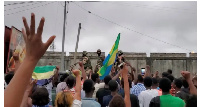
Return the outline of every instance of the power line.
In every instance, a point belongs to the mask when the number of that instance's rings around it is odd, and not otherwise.
[[[14,5],[27,3],[32,3],[36,1],[30,1],[28,2],[22,2],[9,4],[3,5],[5,6]]]
[[[13,8],[5,10],[3,11],[7,11],[16,9],[24,7],[29,6],[40,3],[42,2],[37,2],[35,3],[34,3],[30,5],[26,5]]]
[[[153,7],[165,8],[177,10],[182,10],[191,11],[195,11],[190,9],[184,8],[180,9],[182,8],[172,7],[168,7],[166,6],[164,7],[156,5],[151,6],[153,5],[149,5],[143,4],[145,5],[139,4],[134,5],[126,4],[119,4],[120,5],[133,6],[140,6]],[[106,3],[110,3],[112,2],[103,2]],[[119,3],[112,3],[114,4],[118,4]]]
[[[57,1],[53,2],[52,2],[45,4],[39,6],[33,7],[29,9],[22,10],[17,12],[6,14],[4,15],[10,15],[18,13],[29,10],[39,7],[40,7],[51,4],[56,2]]]
[[[134,7],[133,6],[135,7],[144,8],[158,10],[168,11],[172,11],[175,12],[173,10],[177,11],[178,10],[180,12],[184,13],[197,14],[194,12],[190,12],[192,11],[196,11],[194,10],[187,9],[183,9],[172,7],[164,7],[153,5],[155,6],[147,5],[139,5],[141,4],[137,5],[139,4],[134,5],[126,4],[122,4],[107,2],[102,2],[105,3],[115,4],[118,5],[130,6]]]
[[[143,36],[145,36],[158,41],[172,46],[182,49],[192,52],[190,51],[193,51],[179,46],[177,45],[172,44],[162,40],[160,40],[151,36],[149,36],[140,32],[139,32],[135,30],[129,29],[131,28],[126,27],[114,22],[100,16],[96,14],[91,12],[91,11],[86,10],[86,9],[79,5],[74,2],[71,3],[73,3],[85,11],[86,11],[91,14],[97,17],[99,17],[99,18],[109,22],[123,28],[128,30],[131,31],[132,31]]]

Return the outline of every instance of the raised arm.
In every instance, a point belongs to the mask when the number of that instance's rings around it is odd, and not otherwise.
[[[151,77],[150,68],[149,64],[148,66],[147,64],[145,71],[145,73],[144,78],[148,76]]]
[[[188,83],[190,90],[190,94],[198,95],[197,94],[197,90],[192,81],[192,79],[190,75],[190,72],[186,71],[181,71],[181,74],[185,79]]]
[[[159,73],[157,70],[154,74],[153,78],[158,78],[156,77],[160,74]]]
[[[28,84],[27,88],[24,94],[24,96],[20,107],[30,107],[29,102],[28,102],[32,93],[33,86],[36,85],[37,81],[38,80],[32,80],[31,79],[30,84]]]
[[[128,71],[128,69],[126,65],[124,63],[124,66],[121,72],[122,72],[122,74],[124,81],[124,89],[125,95],[124,99],[126,107],[131,107],[130,98],[130,90],[128,80],[128,75],[127,77]]]
[[[119,71],[113,78],[112,76],[112,80],[117,80],[119,77],[121,73],[121,71]]]
[[[81,101],[81,78],[80,71],[78,70],[74,70],[72,71],[73,73],[76,77],[76,81],[75,92],[74,99]]]
[[[55,73],[53,76],[53,78],[52,82],[53,86],[56,86],[56,82],[58,81],[58,78],[59,66],[56,66]]]
[[[31,17],[31,22],[30,29],[27,23],[26,19],[24,16],[23,19],[24,25],[26,29],[26,33],[24,29],[22,29],[22,31],[26,45],[26,56],[24,60],[17,70],[13,78],[4,92],[4,107],[20,107],[24,93],[28,84],[29,84],[29,79],[30,79],[34,69],[36,65],[39,60],[44,54],[49,46],[52,42],[54,40],[55,36],[50,37],[46,43],[43,43],[42,40],[42,35],[44,23],[45,19],[43,17],[41,20],[39,26],[37,30],[37,33],[35,33],[35,16],[32,12]]]
[[[133,68],[129,62],[126,62],[127,66],[129,66],[131,68],[131,72],[132,80],[136,79],[135,78],[134,79],[136,70],[134,67]]]

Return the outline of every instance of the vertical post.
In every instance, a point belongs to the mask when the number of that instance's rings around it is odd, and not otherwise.
[[[74,65],[76,63],[76,59],[78,46],[79,38],[81,27],[81,23],[79,23],[78,32],[76,44],[75,48],[74,61]]]
[[[61,71],[64,71],[64,49],[65,35],[65,29],[66,15],[66,1],[65,1],[64,14],[64,18],[63,29],[63,33],[62,44],[62,48],[61,61]]]

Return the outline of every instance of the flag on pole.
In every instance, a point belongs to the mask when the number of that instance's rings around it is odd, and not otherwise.
[[[119,33],[114,45],[113,46],[111,50],[108,55],[103,62],[103,65],[97,73],[99,74],[101,80],[103,80],[105,76],[109,75],[110,72],[112,68],[112,66],[116,60],[118,51],[118,47],[120,38],[120,33]]]

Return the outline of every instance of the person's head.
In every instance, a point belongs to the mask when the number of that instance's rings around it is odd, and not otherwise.
[[[110,80],[108,84],[109,85],[109,89],[111,92],[115,92],[118,91],[118,85],[116,81],[114,80]]]
[[[102,55],[101,54],[101,50],[99,48],[97,51],[98,56]]]
[[[14,75],[14,72],[9,72],[5,77],[5,81],[8,85],[9,84]]]
[[[99,83],[100,79],[98,73],[94,73],[91,75],[91,79],[94,81],[92,82]]]
[[[173,88],[176,89],[181,89],[182,85],[182,80],[180,79],[174,79],[173,83],[172,84]]]
[[[104,78],[104,81],[105,85],[108,85],[109,81],[113,79],[110,77],[112,76],[108,75]]]
[[[71,75],[67,77],[66,80],[67,87],[70,89],[74,87],[76,82],[75,77]]]
[[[121,97],[123,96],[117,95],[113,96],[113,97],[109,104],[109,107],[125,107],[125,103],[123,98]]]
[[[167,77],[171,82],[171,84],[174,80],[174,77],[173,76],[169,74]]]
[[[152,88],[154,89],[158,87],[158,79],[156,78],[152,78]]]
[[[47,105],[49,102],[49,95],[48,90],[44,87],[37,87],[34,92],[33,92],[31,97],[32,101],[33,106],[34,105],[41,106]]]
[[[151,87],[152,85],[152,78],[150,77],[145,77],[144,80],[144,86],[147,87]]]
[[[69,75],[70,74],[66,73],[65,74],[61,76],[60,81],[60,82],[64,82],[64,81]]]
[[[189,86],[188,82],[184,79],[182,79],[182,84],[184,88],[188,88]]]
[[[128,73],[128,79],[132,81],[134,80],[134,75],[133,78],[131,73]]]
[[[71,107],[71,106],[73,103],[74,98],[73,98],[72,94],[68,91],[63,91],[58,93],[57,93],[55,101],[55,107]]]
[[[88,79],[84,81],[83,86],[83,90],[84,90],[86,94],[93,94],[94,90],[95,90],[94,83],[91,79]]]
[[[162,89],[162,92],[169,92],[171,88],[171,82],[168,78],[164,77],[165,78],[161,78],[159,84],[160,89]]]
[[[190,95],[188,96],[187,97],[185,101],[186,105],[185,107],[197,107],[197,96],[195,95]]]
[[[128,79],[129,84],[129,88],[132,88],[132,83],[130,79]],[[122,77],[121,82],[121,87],[124,88],[124,81]]]
[[[141,74],[138,74],[138,83],[143,83],[143,78]]]
[[[172,75],[172,70],[170,69],[168,69],[167,72]]]
[[[167,72],[163,72],[162,75],[162,77],[166,77],[170,74]]]

